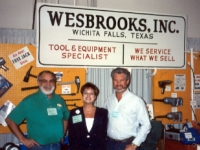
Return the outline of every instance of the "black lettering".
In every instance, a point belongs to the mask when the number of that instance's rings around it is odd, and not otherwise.
[[[126,18],[122,17],[118,19],[118,28],[122,30],[126,29],[127,27],[127,23],[128,25]],[[122,23],[123,25],[124,23],[124,27],[122,27]],[[123,23],[122,22],[123,20]]]
[[[129,19],[129,29],[128,29],[129,31],[133,31],[133,28],[134,28],[135,31],[138,31],[138,29],[136,28],[136,26],[135,26],[135,21],[137,20],[137,18],[128,18]],[[132,27],[133,27],[133,28]]]
[[[84,20],[83,22],[84,14],[78,14],[76,17],[77,21],[81,24],[76,23],[76,27],[80,27],[80,28],[84,26]]]
[[[87,15],[86,13],[86,26],[84,27],[89,28],[93,28],[94,26],[94,16],[92,15]]]
[[[162,33],[164,31],[166,34],[167,30],[167,20],[162,21],[164,20],[154,20],[154,32],[158,32]],[[158,25],[158,26],[157,27],[157,25]]]
[[[159,20],[160,24],[160,31],[158,32],[162,33],[163,30],[166,34],[167,30],[167,20],[161,21],[163,20]]]
[[[139,24],[141,27],[139,27],[139,31],[146,31],[147,28],[146,23],[146,19],[140,19],[139,22]],[[142,26],[144,28],[141,28]]]
[[[170,21],[168,26],[169,30],[170,33],[174,33],[175,32],[175,28],[173,31],[171,27],[173,22],[174,25],[175,24],[177,23],[174,21]]]
[[[100,25],[103,29],[107,29],[106,28],[103,23],[104,21],[104,17],[100,15],[96,15],[97,20],[97,24],[96,29],[100,29]]]
[[[74,17],[74,13],[65,13],[66,17],[66,22],[65,26],[67,26],[74,27],[74,23],[70,24],[69,23],[70,20],[75,20],[72,18],[70,18],[70,16]]]
[[[57,10],[55,13],[54,11],[54,15],[53,17],[52,11],[47,11],[49,14],[51,25],[54,26],[55,22],[56,22],[59,27],[61,20],[63,12],[59,12],[60,15],[58,16]]]
[[[114,29],[115,29],[116,25],[116,21],[114,17],[113,16],[109,16],[106,21],[107,28],[111,30]],[[111,27],[111,23],[112,21],[112,25]]]

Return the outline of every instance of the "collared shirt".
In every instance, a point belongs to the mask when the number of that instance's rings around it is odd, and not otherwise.
[[[30,95],[23,99],[13,110],[8,116],[8,118],[9,118],[19,125],[24,119],[26,119],[28,138],[34,139],[36,141],[40,144],[43,145],[51,144],[60,142],[60,141],[64,135],[63,120],[68,120],[69,116],[69,112],[63,99],[58,95],[54,93],[53,93],[51,98],[49,100],[48,97],[44,94],[43,94],[41,90],[38,90],[37,92]]]
[[[123,139],[130,138],[128,137],[134,136],[135,138],[132,142],[135,144],[139,146],[143,141],[145,141],[147,134],[150,132],[151,126],[148,113],[147,108],[144,102],[141,98],[136,95],[135,95],[128,90],[126,90],[123,94],[121,99],[118,103],[118,101],[114,92],[111,96],[109,96],[105,104],[105,108],[107,108],[109,112],[109,117],[108,128],[107,133],[110,138],[122,140]]]

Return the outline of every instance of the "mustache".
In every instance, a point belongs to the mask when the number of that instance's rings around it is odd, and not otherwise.
[[[43,86],[43,88],[53,88],[55,86]]]
[[[117,85],[113,88],[118,87],[127,88],[127,86],[119,85]]]
[[[119,90],[115,89],[115,92],[120,93],[125,91],[126,89],[127,88],[123,88]]]

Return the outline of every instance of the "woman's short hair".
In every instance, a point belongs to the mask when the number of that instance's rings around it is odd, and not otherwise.
[[[82,95],[84,91],[84,90],[90,88],[94,90],[94,93],[96,97],[99,95],[99,88],[97,86],[90,82],[88,82],[86,83],[82,86],[80,91]]]

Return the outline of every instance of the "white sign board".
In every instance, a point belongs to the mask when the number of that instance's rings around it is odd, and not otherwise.
[[[29,50],[27,46],[25,46],[25,47],[16,51],[8,56],[15,67],[17,69],[18,69],[24,66],[34,60],[34,58],[30,51]]]
[[[185,66],[185,59],[186,31],[186,17],[184,16],[159,14],[114,10],[101,9],[97,8],[68,6],[64,5],[52,4],[37,3],[37,67],[46,67],[51,66],[56,67],[68,67],[72,66],[87,67],[137,67],[143,68],[141,67],[176,68],[181,68]]]

